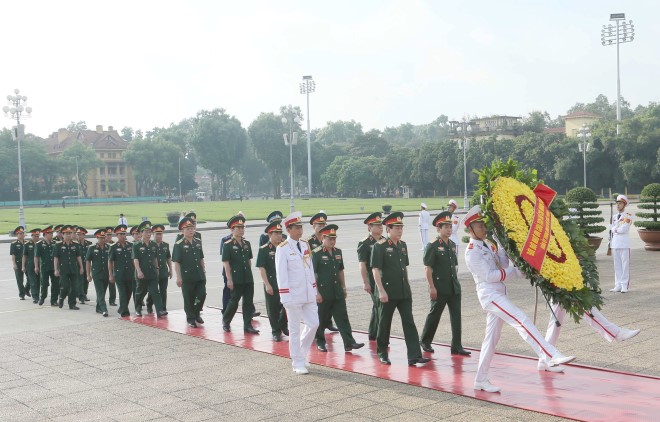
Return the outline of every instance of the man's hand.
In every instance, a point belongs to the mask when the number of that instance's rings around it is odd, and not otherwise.
[[[177,285],[180,289],[182,286],[182,280],[178,278],[176,282]]]
[[[18,267],[14,262],[13,267],[14,271],[18,270]]]
[[[87,281],[90,282],[92,282],[92,276],[90,275],[87,276]]]
[[[321,295],[318,293],[317,292],[316,299],[317,303],[322,303],[323,299]]]
[[[38,276],[40,273],[40,269],[37,267],[35,267],[35,272]]]
[[[54,275],[57,277],[61,276],[60,275],[60,271],[57,269],[54,270]]]
[[[347,290],[345,289],[343,290],[344,296],[345,300],[346,299],[348,295],[347,292]]]
[[[112,276],[109,276],[109,283],[111,284],[115,284],[115,281],[114,276],[110,275]]]
[[[168,270],[168,278],[171,279],[172,277],[172,271],[170,270]]]
[[[369,294],[373,293],[372,292],[371,287],[369,283],[364,283],[363,286],[363,290]]]
[[[137,271],[137,275],[139,279],[144,279],[144,275],[141,271]]]
[[[379,299],[381,303],[387,303],[388,301],[388,297],[387,293],[383,290],[384,291],[381,291],[379,295]]]
[[[268,295],[273,295],[273,289],[271,285],[267,285],[266,287],[265,285],[265,290]]]
[[[430,299],[432,300],[436,300],[437,298],[437,289],[434,287],[429,287],[429,291]]]
[[[233,290],[234,286],[233,280],[229,280],[228,279],[227,284],[228,289]]]
[[[82,275],[84,274],[84,270],[81,268],[80,267],[79,274]]]

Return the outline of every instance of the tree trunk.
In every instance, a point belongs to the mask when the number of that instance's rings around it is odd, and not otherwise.
[[[272,178],[273,186],[273,193],[274,199],[281,199],[281,181],[278,173],[277,172],[273,172],[273,180]]]

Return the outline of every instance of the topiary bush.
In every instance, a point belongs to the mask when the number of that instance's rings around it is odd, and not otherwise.
[[[601,216],[602,212],[598,209],[597,196],[591,189],[583,187],[577,187],[567,192],[565,201],[569,209],[569,215],[577,224],[586,237],[590,237],[591,234],[599,233],[605,230],[605,226],[599,225],[605,221]]]
[[[634,225],[641,228],[654,231],[660,231],[660,183],[651,183],[643,188],[640,197],[640,203],[637,208],[644,210],[652,210],[652,212],[637,212],[635,216],[647,219],[649,220],[635,221]]]

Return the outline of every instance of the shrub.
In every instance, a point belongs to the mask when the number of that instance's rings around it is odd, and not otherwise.
[[[648,220],[634,221],[635,226],[649,230],[660,231],[660,205],[660,183],[651,183],[643,188],[640,197],[640,203],[637,208],[644,210],[652,210],[652,212],[637,212],[636,216]]]
[[[599,224],[605,222],[601,216],[602,212],[598,209],[597,196],[591,189],[582,187],[577,187],[567,192],[565,200],[569,209],[569,215],[578,225],[585,236],[590,237],[590,234],[599,233],[607,228]]]

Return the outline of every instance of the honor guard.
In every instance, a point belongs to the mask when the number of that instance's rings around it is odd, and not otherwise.
[[[412,295],[407,273],[407,266],[409,265],[408,248],[405,242],[401,240],[403,229],[403,212],[394,212],[383,219],[383,224],[387,229],[388,237],[380,240],[374,244],[371,259],[372,271],[379,295],[380,307],[380,316],[377,337],[377,353],[382,364],[390,365],[388,349],[392,319],[395,309],[400,313],[407,350],[408,365],[414,366],[418,363],[425,363],[431,360],[422,356],[419,339],[412,312]]]
[[[134,292],[133,285],[134,273],[134,266],[132,260],[132,243],[127,240],[127,231],[128,229],[126,225],[119,225],[113,230],[118,240],[110,247],[108,261],[109,282],[116,285],[119,298],[119,306],[117,310],[121,317],[126,317],[130,316],[128,305]]]
[[[23,246],[22,267],[23,272],[26,274],[29,285],[33,303],[39,303],[40,306],[44,302],[39,300],[40,288],[40,279],[38,274],[35,270],[35,253],[38,241],[41,233],[41,229],[32,229],[30,232],[30,240],[26,241]]]
[[[431,345],[442,315],[445,305],[449,308],[452,335],[451,348],[451,354],[469,356],[470,352],[463,349],[461,338],[461,288],[457,275],[457,269],[458,261],[455,252],[455,245],[450,239],[452,231],[452,215],[449,211],[441,213],[433,219],[432,225],[437,228],[438,236],[434,241],[428,244],[425,250],[423,260],[427,281],[429,285],[429,294],[431,302],[431,308],[427,316],[421,337],[421,347],[424,352],[435,352]]]
[[[354,338],[347,312],[346,301],[347,293],[344,275],[344,264],[341,250],[335,247],[338,227],[333,223],[322,228],[319,232],[323,240],[322,245],[312,250],[312,259],[317,287],[316,299],[318,306],[319,321],[327,321],[331,316],[335,320],[344,344],[344,348],[346,352],[363,347],[365,343],[357,343]],[[322,352],[327,352],[324,327],[319,327],[316,332],[316,339],[317,349]]]
[[[59,278],[55,274],[53,255],[56,243],[53,239],[53,226],[48,226],[41,231],[43,239],[37,242],[36,248],[34,253],[35,271],[40,277],[40,299],[39,304],[42,305],[48,296],[48,288],[50,285],[50,300],[51,306],[57,306],[57,302],[60,290]]]
[[[20,300],[25,300],[25,296],[31,297],[29,280],[25,281],[26,279],[22,264],[24,249],[25,230],[23,226],[18,226],[13,232],[13,234],[17,239],[10,244],[10,253],[12,265],[14,271],[19,292],[19,296]]]
[[[275,265],[275,256],[277,247],[282,241],[282,227],[281,218],[272,221],[265,229],[265,233],[269,240],[263,245],[259,249],[256,261],[256,266],[259,270],[264,286],[266,308],[270,324],[273,341],[278,342],[282,341],[282,334],[288,335],[288,323],[286,313],[280,301],[280,297]]]
[[[80,255],[82,260],[84,272],[79,279],[78,286],[78,300],[83,304],[89,300],[87,296],[89,285],[86,269],[87,268],[86,263],[87,250],[93,243],[85,238],[85,237],[88,232],[84,227],[78,227],[76,231],[77,241],[80,246]]]
[[[165,230],[165,226],[161,224],[157,224],[152,227],[152,231],[155,243],[159,270],[158,273],[158,289],[161,296],[164,311],[167,311],[167,291],[169,279],[171,279],[173,274],[172,267],[172,262],[170,249],[168,243],[163,241],[163,235]],[[149,294],[146,301],[148,314],[153,312],[153,300],[150,294]]]
[[[176,274],[177,284],[182,290],[184,305],[184,309],[188,325],[193,328],[196,328],[198,323],[203,324],[204,322],[200,315],[206,296],[206,275],[204,257],[201,240],[195,237],[195,224],[190,218],[186,217],[179,222],[178,229],[182,231],[183,237],[174,244],[172,255],[172,260]]]
[[[368,228],[369,234],[366,238],[358,243],[357,250],[358,259],[360,266],[360,271],[363,283],[363,289],[370,295],[373,304],[372,309],[368,332],[369,340],[376,340],[378,325],[378,315],[379,303],[370,262],[373,245],[382,238],[382,233],[383,229],[382,222],[382,213],[376,212],[369,215],[364,221]]]
[[[109,282],[108,261],[109,251],[109,247],[106,243],[106,229],[99,229],[94,234],[97,241],[96,245],[90,246],[87,250],[85,259],[86,265],[87,282],[89,283],[93,281],[96,294],[96,312],[101,313],[104,317],[108,317],[108,312],[105,297]]]
[[[459,239],[458,232],[460,225],[460,220],[456,214],[455,216],[455,212],[458,207],[456,200],[450,199],[448,205],[448,210],[452,215],[452,221],[451,219],[452,227],[452,233],[450,239],[455,245],[455,252],[458,257],[458,251]]]
[[[614,292],[618,292],[625,293],[629,291],[630,275],[630,245],[629,230],[632,224],[632,214],[624,209],[628,204],[628,198],[624,195],[618,195],[616,199],[617,213],[612,219],[610,227],[611,239],[610,243],[614,262],[615,282],[615,287],[609,291]]]
[[[420,212],[418,222],[418,226],[420,233],[421,244],[422,244],[421,250],[424,250],[429,241],[428,235],[430,223],[430,215],[427,209],[427,205],[423,201],[420,205]]]
[[[109,299],[109,306],[117,306],[116,301],[117,296],[117,292],[115,283],[108,283]],[[114,243],[113,238],[114,231],[114,227],[106,227],[105,229],[106,235],[105,242],[109,249]]]
[[[157,243],[151,240],[152,228],[150,221],[143,221],[138,227],[140,234],[140,241],[134,243],[132,247],[132,258],[135,269],[136,285],[136,296],[134,301],[136,310],[136,316],[141,317],[143,299],[148,292],[154,303],[158,317],[162,317],[168,314],[163,309],[162,299],[158,288],[159,266],[157,255]]]
[[[59,308],[63,308],[64,300],[68,298],[69,309],[74,310],[80,310],[76,305],[77,291],[79,278],[83,273],[83,266],[80,254],[80,246],[77,242],[73,240],[73,227],[69,225],[64,225],[61,229],[63,241],[56,243],[53,255],[54,260],[55,276],[59,277],[60,289],[59,300],[58,304]]]

